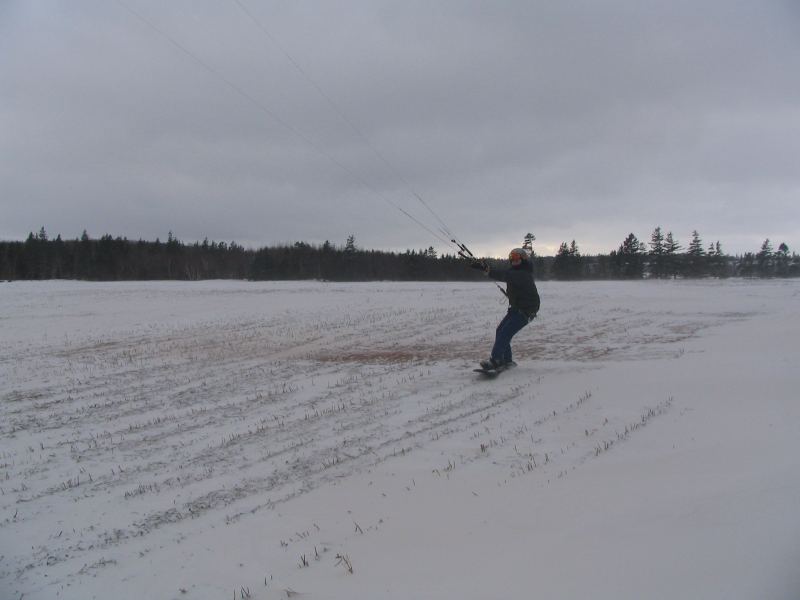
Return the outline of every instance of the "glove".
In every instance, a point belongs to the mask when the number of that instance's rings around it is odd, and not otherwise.
[[[483,270],[484,272],[488,272],[489,268],[488,265],[480,261],[473,261],[470,265],[471,268],[479,270]]]

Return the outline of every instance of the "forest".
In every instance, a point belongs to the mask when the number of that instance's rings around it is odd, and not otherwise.
[[[43,226],[37,234],[31,233],[25,241],[0,241],[0,280],[70,279],[100,281],[143,280],[192,280],[215,279],[366,281],[383,280],[410,281],[460,281],[481,280],[482,273],[469,268],[469,262],[454,254],[438,254],[433,247],[394,252],[358,248],[353,234],[340,246],[327,241],[320,245],[302,242],[248,249],[234,242],[203,241],[190,244],[180,241],[170,232],[166,241],[133,241],[107,234],[95,239],[85,232],[75,240],[50,239]],[[671,232],[665,234],[657,226],[646,244],[631,233],[609,254],[583,255],[575,241],[562,243],[555,256],[541,256],[533,251],[533,234],[525,235],[521,245],[532,251],[537,280],[588,280],[664,278],[763,278],[800,276],[800,257],[783,242],[775,248],[767,238],[759,250],[735,256],[725,254],[719,241],[705,246],[696,230],[686,248],[677,242]],[[485,259],[491,264],[504,266],[505,260]]]

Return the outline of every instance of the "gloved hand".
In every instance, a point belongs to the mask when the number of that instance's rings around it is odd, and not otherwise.
[[[471,262],[470,267],[474,269],[483,270],[484,272],[488,272],[489,268],[489,266],[485,263],[481,261],[475,261]]]

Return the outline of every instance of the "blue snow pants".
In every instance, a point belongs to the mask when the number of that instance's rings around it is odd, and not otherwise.
[[[512,361],[512,352],[510,342],[514,335],[527,325],[530,321],[529,317],[515,308],[509,308],[508,312],[496,329],[496,337],[494,346],[492,350],[491,357],[494,361],[501,364]]]

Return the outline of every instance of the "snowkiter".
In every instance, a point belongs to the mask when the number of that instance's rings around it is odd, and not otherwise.
[[[506,292],[509,302],[508,312],[497,327],[495,341],[490,357],[480,362],[481,368],[485,370],[495,370],[514,366],[510,342],[514,335],[535,318],[540,306],[540,300],[534,279],[531,256],[527,250],[515,247],[509,254],[510,268],[506,269],[493,268],[481,261],[474,261],[471,267],[484,270],[487,276],[497,281],[506,282]]]

